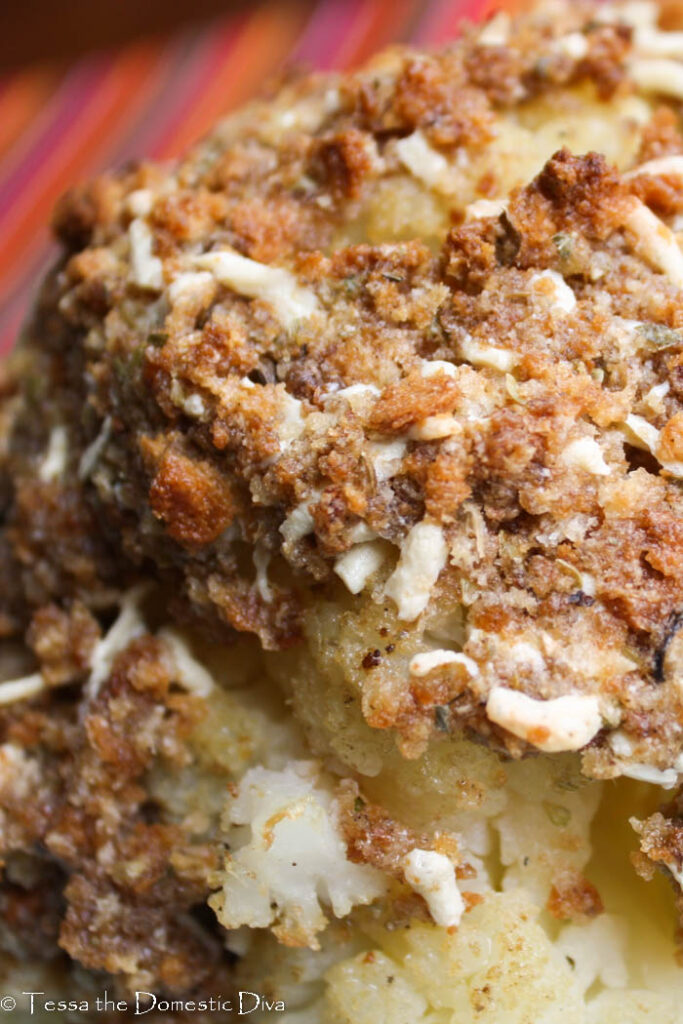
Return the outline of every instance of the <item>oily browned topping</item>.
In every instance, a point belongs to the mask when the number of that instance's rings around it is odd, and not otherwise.
[[[158,758],[169,765],[186,763],[190,755],[184,744],[197,713],[190,698],[171,691],[169,668],[158,641],[141,637],[116,659],[111,674],[80,724],[75,718],[73,703],[43,705],[22,714],[3,712],[0,784],[4,822],[2,855],[6,865],[7,897],[16,911],[5,920],[20,947],[37,939],[22,935],[20,904],[35,901],[36,911],[47,916],[51,900],[58,912],[56,919],[44,917],[45,941],[54,943],[88,968],[119,976],[133,988],[152,984],[166,991],[186,990],[209,977],[219,951],[190,918],[189,910],[209,893],[208,878],[216,857],[209,845],[195,839],[183,826],[150,822],[145,773]],[[58,633],[59,622],[33,623],[42,646]],[[43,884],[54,888],[50,902],[39,895]],[[78,640],[67,648],[71,658],[77,656]],[[64,646],[56,638],[50,649]],[[69,880],[58,898],[64,876]]]
[[[364,708],[371,725],[397,730],[406,754],[419,752],[439,716],[450,730],[462,723],[510,749],[596,746],[585,762],[591,773],[615,774],[620,764],[601,737],[619,725],[634,758],[666,769],[681,750],[678,686],[661,659],[668,629],[681,604],[680,290],[683,262],[670,229],[679,208],[681,139],[670,109],[657,109],[629,144],[626,174],[599,153],[555,152],[529,184],[519,183],[496,147],[508,111],[589,83],[598,107],[633,100],[631,29],[593,19],[591,9],[572,5],[553,24],[537,13],[509,29],[505,46],[470,35],[438,56],[396,51],[347,80],[303,79],[270,102],[229,122],[170,172],[147,164],[65,196],[54,220],[65,256],[46,286],[35,322],[18,357],[9,461],[8,557],[30,576],[6,605],[8,628],[21,609],[71,594],[88,603],[107,580],[154,564],[175,589],[175,609],[215,630],[253,632],[268,650],[301,644],[310,599],[341,584],[397,611],[396,629],[410,632],[415,654],[442,647],[426,635],[432,610],[459,608],[463,623],[445,648],[462,647],[467,659],[411,677],[407,662],[387,653],[363,671],[383,690],[382,711]],[[574,711],[585,720],[577,739],[555,739],[552,724],[532,725],[505,703],[510,690],[548,701],[570,694],[593,700]],[[373,226],[378,207],[410,184],[431,205],[430,230],[408,225],[405,239]],[[38,424],[34,410],[49,380],[48,423]],[[503,710],[482,709],[497,688]],[[477,180],[457,169],[480,164]]]
[[[2,895],[17,944],[37,942],[24,921],[40,903],[47,940],[90,969],[120,976],[127,985],[185,991],[220,969],[218,942],[191,914],[207,898],[223,854],[208,824],[157,814],[149,799],[152,774],[191,765],[204,677],[186,687],[164,641],[145,632],[128,587],[155,580],[156,618],[198,627],[219,644],[245,634],[270,655],[269,672],[284,683],[314,752],[357,769],[368,734],[386,734],[407,759],[463,729],[506,755],[581,749],[585,774],[674,780],[683,765],[681,657],[683,558],[683,254],[683,141],[676,104],[660,93],[634,28],[590,3],[568,3],[477,34],[473,29],[439,55],[395,49],[352,75],[304,77],[226,121],[173,168],[144,163],[70,191],[54,214],[62,255],[45,283],[33,319],[1,379],[0,629],[22,700],[3,709],[0,784],[6,865],[42,852],[35,885],[8,883]],[[417,843],[432,854],[440,846],[360,796],[350,781],[340,804],[349,860],[401,877],[401,862]],[[598,915],[601,897],[583,875],[567,873],[555,881],[548,909],[559,919]],[[647,855],[661,862],[674,848],[671,825],[649,825]],[[113,645],[111,611],[125,592],[121,641]],[[57,863],[64,895],[43,900]]]

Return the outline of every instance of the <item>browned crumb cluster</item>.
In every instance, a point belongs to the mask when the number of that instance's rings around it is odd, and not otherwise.
[[[74,718],[74,705],[53,703],[32,710],[5,714],[3,723],[2,808],[8,824],[3,831],[3,855],[8,883],[4,930],[20,948],[34,947],[38,936],[22,932],[22,920],[32,921],[31,903],[43,905],[42,884],[53,891],[43,910],[45,920],[40,933],[90,970],[123,976],[133,989],[154,985],[166,991],[186,990],[207,979],[220,952],[214,941],[192,922],[189,912],[209,892],[208,877],[215,864],[215,852],[178,825],[156,823],[143,778],[157,759],[169,765],[187,760],[186,738],[196,714],[191,699],[170,691],[171,679],[157,644],[150,638],[134,642],[121,656],[81,723]],[[60,909],[56,918],[48,914],[51,903]],[[60,898],[60,877],[69,879]]]

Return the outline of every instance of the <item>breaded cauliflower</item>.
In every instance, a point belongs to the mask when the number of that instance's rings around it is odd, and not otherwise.
[[[396,47],[352,74],[302,76],[233,115],[172,167],[143,162],[69,191],[54,214],[61,252],[1,381],[0,633],[4,656],[0,698],[1,947],[18,962],[63,956],[126,992],[236,992],[241,985],[287,1001],[292,1024],[528,1022],[673,1019],[680,993],[664,900],[648,919],[645,883],[627,865],[630,816],[641,839],[637,871],[683,883],[680,796],[660,811],[658,787],[676,788],[683,774],[683,141],[683,36],[658,26],[655,5],[564,1],[513,19],[501,15],[436,54]],[[605,873],[612,842],[627,867]]]

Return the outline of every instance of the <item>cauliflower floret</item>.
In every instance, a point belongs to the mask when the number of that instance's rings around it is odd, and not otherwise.
[[[519,892],[491,895],[464,917],[458,930],[450,932],[433,925],[413,922],[410,928],[375,933],[383,949],[363,953],[332,968],[327,975],[325,1024],[414,1024],[445,1020],[455,1024],[468,1024],[475,1019],[480,1024],[550,1024],[584,1023],[583,1003],[569,966],[535,919],[537,912],[524,894]]]
[[[210,901],[222,924],[230,930],[245,925],[260,928],[272,926],[276,935],[288,945],[306,945],[318,949],[316,934],[328,923],[320,901],[330,906],[335,916],[344,918],[355,905],[369,903],[385,892],[386,884],[383,875],[375,869],[347,861],[345,844],[337,823],[337,806],[329,784],[322,775],[316,762],[295,761],[281,771],[271,771],[259,766],[248,771],[240,782],[239,789],[227,808],[228,843],[232,852],[226,855],[223,888]]]

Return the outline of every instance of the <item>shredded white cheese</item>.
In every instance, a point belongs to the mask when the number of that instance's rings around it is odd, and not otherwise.
[[[111,436],[112,428],[112,419],[108,415],[103,421],[99,433],[91,443],[84,450],[80,459],[78,472],[79,480],[83,481],[88,479],[92,473],[101,455],[108,444]]]
[[[154,193],[149,189],[138,189],[133,191],[127,196],[125,205],[127,210],[133,217],[144,218],[150,214],[153,206],[154,198]]]
[[[190,417],[197,418],[203,416],[206,411],[206,406],[201,396],[196,393],[194,393],[183,400],[182,407],[184,412]]]
[[[209,672],[194,656],[187,641],[178,630],[172,627],[163,627],[157,635],[167,648],[173,661],[177,677],[175,681],[191,693],[200,697],[205,697],[210,694],[214,686],[213,678]]]
[[[642,202],[636,199],[624,223],[624,227],[633,236],[636,252],[656,269],[665,274],[674,285],[683,287],[683,255],[674,235],[668,227]],[[683,77],[683,64],[679,69]]]
[[[662,468],[670,475],[683,480],[683,461],[670,462],[666,461],[660,461]]]
[[[552,270],[546,270],[533,274],[528,283],[537,296],[545,296],[546,294],[544,282],[549,282],[552,286],[552,305],[559,313],[571,313],[577,305],[574,293],[560,274]],[[540,289],[536,286],[540,284]]]
[[[525,668],[531,671],[544,672],[546,667],[545,658],[537,646],[529,641],[522,640],[516,642],[507,644],[503,643],[496,645],[501,648],[505,657],[510,659],[515,664]]]
[[[629,737],[621,730],[616,730],[609,736],[609,742],[610,746],[616,755],[622,757],[629,757],[633,752],[633,744]]]
[[[664,410],[664,405],[663,400],[669,392],[670,388],[670,382],[666,381],[661,384],[653,386],[643,397],[643,402],[654,414],[661,414]]]
[[[207,270],[197,272],[184,272],[175,277],[168,289],[169,298],[171,305],[175,306],[187,300],[199,297],[209,299],[215,287],[215,279]]]
[[[368,443],[369,453],[376,479],[380,483],[390,479],[397,472],[400,462],[404,457],[407,446],[407,439],[399,438],[388,441],[374,441]]]
[[[632,61],[630,65],[630,75],[635,84],[644,91],[659,93],[679,99],[683,99],[683,64],[671,59],[657,59],[639,58]]]
[[[444,649],[439,649],[414,655],[409,664],[409,670],[410,674],[420,678],[435,669],[445,665],[456,664],[462,665],[471,677],[476,677],[479,673],[479,668],[476,662],[465,654]]]
[[[683,478],[683,462],[669,462],[661,459],[658,454],[659,445],[661,432],[643,417],[629,413],[623,425],[629,441],[635,446],[648,451],[656,457],[665,471],[676,478]]]
[[[299,320],[309,318],[318,308],[317,296],[311,290],[301,286],[294,275],[284,268],[266,265],[243,256],[231,248],[202,254],[194,258],[194,265],[201,269],[209,271],[223,285],[244,296],[260,299],[271,306],[282,325],[289,329]]]
[[[537,700],[521,692],[498,686],[493,688],[487,700],[486,709],[487,718],[545,752],[556,752],[582,749],[603,726],[598,697],[575,694],[548,700]]]
[[[470,338],[460,339],[460,348],[462,357],[474,366],[484,366],[505,373],[510,372],[514,367],[517,360],[516,354],[512,351],[479,344]]]
[[[97,695],[102,684],[109,674],[116,656],[127,647],[130,642],[145,632],[145,624],[140,609],[141,602],[149,588],[147,584],[139,584],[126,593],[121,602],[119,615],[107,633],[97,644],[92,654],[89,679],[86,685],[86,693],[89,700],[93,700]]]
[[[349,540],[354,544],[356,544],[377,539],[378,535],[367,523],[360,521],[350,528],[348,532]]]
[[[436,924],[445,928],[455,927],[459,924],[465,909],[463,898],[458,888],[453,864],[446,856],[435,851],[414,848],[405,858],[403,864],[405,880],[427,903],[431,916]]]
[[[681,889],[683,889],[683,865],[679,865],[672,859],[664,861],[664,862]]]
[[[650,57],[664,57],[683,58],[683,31],[660,31],[655,28],[643,26],[636,31],[635,38],[635,46],[638,51]]]
[[[595,597],[597,590],[597,582],[595,577],[588,572],[580,571],[579,576],[580,588],[585,595],[591,597]]]
[[[410,621],[416,619],[428,604],[432,590],[446,562],[448,550],[442,528],[438,525],[422,521],[414,526],[409,532],[402,545],[398,564],[385,586],[385,595],[394,600],[398,607],[399,618]]]
[[[602,450],[597,442],[591,437],[582,437],[571,442],[564,450],[561,457],[565,464],[579,468],[593,475],[600,476],[609,475],[611,471],[604,459]]]
[[[305,421],[302,412],[303,403],[287,392],[283,385],[280,392],[281,410],[281,417],[278,427],[279,442],[281,451],[286,450],[292,443],[300,437],[305,425]]]
[[[128,229],[130,248],[131,280],[141,288],[159,291],[163,288],[163,266],[161,260],[153,254],[153,235],[147,223],[139,218],[135,218],[130,224]]]
[[[335,561],[334,570],[352,594],[357,594],[361,592],[369,579],[383,564],[385,557],[384,547],[377,540],[363,543],[356,544]]]
[[[453,190],[454,184],[451,168],[446,158],[429,144],[420,130],[416,130],[410,135],[396,142],[396,151],[401,161],[408,171],[416,178],[432,189],[448,193]]]
[[[502,11],[495,14],[483,27],[480,31],[477,40],[479,44],[489,46],[505,46],[509,38],[510,22],[510,16],[506,12]]]
[[[624,423],[629,441],[636,447],[650,452],[654,454],[659,444],[660,431],[643,417],[635,414],[629,414]]]
[[[314,530],[314,521],[309,507],[317,501],[319,494],[314,494],[306,501],[295,507],[287,516],[280,526],[279,531],[287,544],[293,544]]]
[[[618,764],[620,775],[652,784],[660,785],[664,788],[672,788],[677,784],[682,765],[677,764],[673,767],[662,770],[649,765],[638,763]],[[627,758],[632,756],[634,748],[631,739],[620,729],[614,731],[609,738],[609,744],[615,755],[620,758]]]
[[[467,221],[492,217],[499,217],[507,208],[505,200],[500,199],[496,200],[481,199],[473,202],[465,207],[465,220]]]
[[[376,397],[380,394],[380,390],[374,385],[362,384],[354,384],[335,392],[331,392],[324,397],[325,402],[335,399],[340,398],[344,399],[355,412],[362,412],[364,406],[367,400],[368,396]]]
[[[617,3],[605,0],[596,11],[596,21],[602,24],[622,23],[629,25],[637,31],[645,28],[652,29],[656,27],[658,15],[658,6],[651,0],[621,0]]]
[[[643,175],[662,175],[674,177],[683,178],[683,155],[674,154],[656,158],[639,165],[631,170],[623,174],[623,179],[628,180]]]
[[[442,360],[423,360],[420,369],[421,376],[424,378],[430,378],[442,374],[454,378],[457,374],[457,368],[453,363]]]
[[[46,684],[40,672],[35,673],[21,678],[0,683],[0,706],[6,705],[19,701],[29,699],[37,695],[41,692],[46,689]]]
[[[68,435],[66,427],[62,425],[56,425],[50,432],[47,451],[40,466],[38,474],[42,482],[50,482],[61,476],[65,470],[68,453]]]
[[[408,436],[411,440],[420,441],[432,441],[461,434],[463,429],[461,424],[457,418],[450,414],[443,413],[429,416],[415,423],[408,431]]]
[[[273,599],[273,593],[268,580],[268,568],[271,558],[271,552],[261,543],[257,542],[254,546],[252,556],[256,572],[256,589],[262,600],[266,603],[271,603]]]
[[[553,44],[553,49],[573,60],[577,61],[583,59],[587,54],[589,47],[587,38],[582,32],[571,32],[555,40]]]
[[[632,764],[620,765],[619,769],[621,775],[640,781],[661,786],[668,789],[676,786],[679,778],[679,773],[673,768],[661,770],[647,764],[630,763]]]

